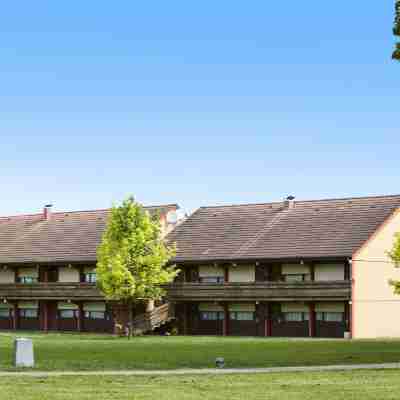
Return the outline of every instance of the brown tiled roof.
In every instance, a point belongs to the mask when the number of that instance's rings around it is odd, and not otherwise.
[[[202,261],[267,259],[274,260],[285,259],[350,257],[370,236],[400,205],[400,195],[390,196],[305,201],[296,201],[293,209],[284,208],[284,203],[274,203],[208,207],[201,208],[169,235],[169,240],[177,245],[176,261]]]
[[[23,263],[80,262],[95,262],[97,248],[101,240],[102,234],[105,228],[109,210],[103,210],[68,212],[53,212],[50,220],[45,220],[43,214],[24,215],[0,218],[0,264]],[[162,215],[172,209],[176,209],[177,205],[166,205],[145,207],[151,212],[158,212]]]

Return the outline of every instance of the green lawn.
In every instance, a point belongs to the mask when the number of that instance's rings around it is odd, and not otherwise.
[[[398,399],[400,390],[399,372],[393,371],[365,371],[310,373],[268,374],[217,376],[180,376],[158,377],[71,377],[49,378],[0,378],[0,392],[4,394],[4,400],[106,400],[113,399],[124,400],[148,400],[153,399],[164,400],[198,400],[241,400],[246,399],[259,400],[339,400],[344,399],[349,400],[360,399],[365,400]]]
[[[24,336],[33,338],[36,360],[36,368],[42,370],[93,370],[148,369],[201,368],[213,367],[215,357],[225,357],[227,367],[235,368],[244,367],[258,367],[343,364],[395,362],[400,362],[400,341],[383,340],[357,341],[333,340],[287,340],[281,339],[218,337],[163,337],[157,336],[137,337],[129,341],[125,338],[118,338],[110,336],[67,334],[41,334],[17,333],[19,337]],[[12,370],[12,359],[14,333],[1,333],[0,338],[0,370]]]

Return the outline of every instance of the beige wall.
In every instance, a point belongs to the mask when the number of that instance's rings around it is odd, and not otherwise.
[[[400,324],[397,319],[400,309],[400,295],[393,295],[393,290],[388,282],[390,278],[400,280],[400,269],[396,269],[387,255],[387,251],[391,250],[394,242],[394,234],[400,231],[400,214],[398,210],[357,253],[353,255],[352,271],[353,279],[352,307],[353,333],[354,338],[400,337]]]
[[[256,307],[255,303],[237,303],[233,304],[229,304],[227,308],[231,311],[244,311],[255,312],[256,308]]]
[[[255,280],[255,266],[253,265],[239,265],[235,267],[230,267],[229,272],[229,282],[254,282]]]
[[[288,302],[286,303],[282,303],[281,306],[281,311],[284,312],[309,312],[309,308],[308,305],[300,303],[292,302]]]
[[[34,309],[39,308],[39,303],[36,301],[22,301],[18,302],[18,308],[21,309]]]
[[[310,274],[310,266],[305,264],[283,264],[282,267],[282,275],[291,274]]]
[[[106,303],[104,302],[85,302],[87,303],[83,303],[83,310],[86,311],[105,311],[106,309]]]
[[[18,271],[18,275],[21,276],[38,277],[39,275],[39,273],[38,268],[19,268]]]
[[[199,307],[198,307],[200,311],[224,311],[224,309],[221,305],[213,303],[199,303]]]
[[[64,267],[60,267],[58,271],[58,281],[60,282],[64,282],[68,283],[69,282],[79,282],[80,280],[80,275],[79,271],[75,268]]]
[[[14,270],[10,269],[1,269],[0,272],[0,283],[14,283],[15,281],[15,274]]]
[[[344,280],[344,263],[324,263],[326,264],[321,263],[315,265],[315,281],[321,281],[340,280]]]
[[[199,266],[199,276],[202,277],[224,277],[224,269],[220,267],[216,266]]]

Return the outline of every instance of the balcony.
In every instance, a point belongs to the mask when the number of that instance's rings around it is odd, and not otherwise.
[[[39,300],[43,299],[50,300],[63,300],[67,299],[76,300],[105,300],[97,288],[95,284],[81,283],[48,283],[40,282],[38,283],[24,284],[18,283],[0,284],[0,299],[7,299],[12,300],[21,299],[32,299]]]
[[[351,296],[351,281],[311,281],[309,282],[272,282],[238,283],[212,284],[208,283],[176,283],[166,286],[167,296],[170,301],[201,301],[205,302],[216,301],[316,301],[333,301],[350,300]]]

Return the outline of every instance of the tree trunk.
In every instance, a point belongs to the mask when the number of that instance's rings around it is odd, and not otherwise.
[[[132,338],[133,334],[133,305],[132,300],[129,300],[128,305],[128,338],[129,340]]]

